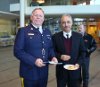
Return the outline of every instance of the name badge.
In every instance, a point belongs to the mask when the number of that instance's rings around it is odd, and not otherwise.
[[[28,33],[28,35],[34,35],[34,33]]]

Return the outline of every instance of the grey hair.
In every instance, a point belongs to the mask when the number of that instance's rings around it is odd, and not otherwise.
[[[37,10],[41,10],[43,13],[44,15],[44,12],[42,8],[36,8],[31,12],[33,13]],[[31,13],[31,15],[32,15],[32,14]]]
[[[60,23],[61,23],[61,19],[65,16],[69,17],[70,18],[71,18],[73,24],[73,19],[71,15],[69,14],[63,14],[60,19]]]
[[[62,18],[63,16],[67,16],[71,18],[72,20],[72,16],[69,14],[64,14],[60,17]]]

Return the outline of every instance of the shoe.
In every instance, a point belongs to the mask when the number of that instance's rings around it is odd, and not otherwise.
[[[89,86],[83,85],[83,87],[87,87]]]
[[[83,83],[83,87],[88,87],[88,83],[86,84],[87,83]]]

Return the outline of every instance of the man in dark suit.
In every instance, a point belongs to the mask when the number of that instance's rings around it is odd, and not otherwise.
[[[82,37],[82,35],[78,33],[71,30],[72,28],[72,23],[73,25],[72,18],[70,15],[66,14],[62,16],[61,19],[61,25],[62,31],[58,33],[56,33],[53,37],[54,46],[56,54],[56,56],[58,59],[58,61],[64,63],[61,65],[57,65],[56,68],[56,73],[57,83],[57,87],[66,87],[67,84],[67,87],[81,87],[79,86],[80,72],[80,66],[82,62],[85,55],[85,51],[84,44]],[[70,64],[75,65],[73,66],[78,68],[75,70],[68,70],[63,67],[66,64]]]
[[[82,63],[81,70],[82,68],[82,73],[81,84],[83,81],[83,87],[88,87],[89,79],[89,69],[90,61],[90,57],[91,53],[95,51],[97,47],[95,39],[90,35],[91,34],[86,33],[86,26],[82,24],[81,23],[78,27],[78,32],[82,34],[85,46],[86,50],[86,55],[83,62]]]
[[[46,62],[50,60],[54,62],[57,62],[57,59],[55,57],[52,41],[51,36],[51,34],[49,30],[42,27],[42,26],[44,19],[44,13],[42,9],[41,8],[37,8],[33,10],[32,13],[31,18],[30,16],[32,23],[27,26],[19,29],[19,30],[16,37],[14,47],[14,54],[20,61],[20,77],[24,78],[23,79],[24,87],[47,87],[48,73],[48,65],[47,65],[42,62]]]

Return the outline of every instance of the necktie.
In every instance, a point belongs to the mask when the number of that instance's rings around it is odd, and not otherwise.
[[[42,34],[43,32],[42,28],[39,28],[40,33]]]
[[[37,28],[42,35],[43,30],[41,28]]]
[[[69,37],[69,36],[70,35],[66,34],[68,40]]]

